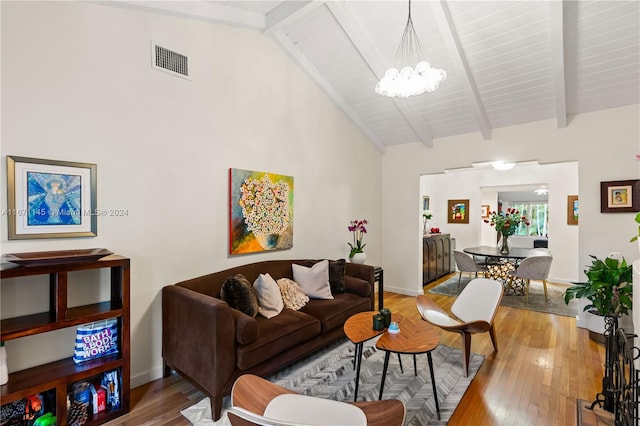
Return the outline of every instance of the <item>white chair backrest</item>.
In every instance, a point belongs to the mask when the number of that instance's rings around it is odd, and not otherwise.
[[[297,394],[281,394],[272,399],[265,408],[264,415],[260,415],[239,407],[233,406],[229,408],[228,412],[253,423],[263,426],[333,426],[338,425],[351,426],[367,426],[367,419],[363,410],[354,405],[343,402]]]
[[[463,272],[475,272],[479,269],[474,260],[472,256],[466,253],[458,251],[453,251],[454,257],[458,269]]]
[[[522,260],[514,274],[518,277],[526,279],[537,280],[546,280],[549,274],[552,258],[551,256],[531,256]]]
[[[232,406],[228,409],[228,413],[235,415],[240,418],[260,426],[305,426],[305,424],[291,422],[273,419],[263,416],[254,413],[239,407]]]
[[[454,302],[451,308],[452,313],[465,322],[480,320],[491,322],[502,297],[503,291],[503,287],[500,282],[492,279],[484,278],[475,278],[468,283]]]

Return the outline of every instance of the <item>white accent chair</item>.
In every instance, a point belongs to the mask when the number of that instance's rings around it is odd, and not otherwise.
[[[461,273],[459,273],[458,286],[459,288],[461,281],[461,277],[463,272],[471,274],[475,274],[475,278],[477,278],[479,272],[485,274],[487,271],[487,267],[483,264],[476,263],[476,262],[472,256],[464,252],[458,251],[453,252],[457,267]]]
[[[547,279],[549,274],[552,261],[552,256],[531,256],[522,260],[514,271],[509,272],[510,279],[507,289],[507,294],[512,286],[514,278],[525,280],[525,304],[528,303],[528,299],[530,283],[531,280],[535,280],[542,281],[545,295],[545,301],[548,302],[547,287]]]
[[[503,296],[503,286],[499,281],[485,278],[475,278],[463,289],[451,307],[451,316],[426,295],[417,295],[417,307],[423,319],[427,322],[444,330],[459,333],[462,337],[464,354],[463,365],[465,377],[468,377],[468,371],[471,346],[471,334],[489,332],[495,351],[499,351],[498,348],[493,321]]]
[[[248,373],[239,377],[234,383],[231,394],[231,406],[226,413],[232,426],[258,425],[263,426],[300,426],[304,425],[331,426],[338,424],[348,426],[366,425],[373,426],[403,426],[406,414],[405,404],[396,399],[386,400],[354,402],[347,403],[302,395],[270,382],[263,378]]]

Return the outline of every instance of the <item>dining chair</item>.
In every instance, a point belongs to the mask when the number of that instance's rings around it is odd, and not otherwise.
[[[477,278],[479,272],[484,274],[488,270],[486,265],[476,262],[472,256],[464,252],[458,251],[454,251],[454,257],[457,267],[459,271],[458,287],[460,286],[462,274],[463,272],[471,274],[475,274],[475,278]]]
[[[503,286],[499,281],[486,278],[475,278],[469,282],[456,299],[451,307],[451,315],[441,308],[428,295],[418,295],[416,300],[418,310],[423,319],[427,322],[444,330],[458,333],[462,336],[464,355],[463,361],[464,375],[468,378],[468,372],[472,334],[489,332],[495,351],[499,351],[495,333],[494,318],[503,296]]]
[[[548,256],[531,256],[526,258],[521,261],[514,271],[509,272],[509,281],[507,289],[507,295],[512,286],[515,278],[525,280],[525,304],[528,303],[528,299],[530,283],[531,280],[535,280],[542,281],[545,295],[545,301],[548,302],[547,287],[547,279],[549,274],[552,261],[552,256]]]
[[[235,380],[231,393],[231,407],[227,410],[227,415],[232,426],[261,425],[286,426],[311,425],[322,425],[331,426],[338,424],[347,426],[363,424],[373,426],[403,426],[406,415],[406,406],[398,399],[351,402],[340,402],[321,398],[302,395],[255,375],[245,374]]]

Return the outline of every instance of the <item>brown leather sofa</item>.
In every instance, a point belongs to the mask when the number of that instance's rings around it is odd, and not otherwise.
[[[310,260],[275,260],[249,264],[206,275],[164,287],[162,291],[162,353],[164,364],[164,377],[168,377],[173,369],[210,397],[213,420],[219,420],[223,398],[230,393],[234,382],[240,375],[249,373],[265,377],[307,356],[344,336],[343,324],[353,314],[374,309],[374,267],[367,265],[345,263],[345,293],[335,294],[333,300],[312,299],[299,311],[285,309],[278,315],[270,319],[258,315],[254,318],[232,308],[220,298],[221,288],[226,278],[239,274],[244,275],[251,283],[261,274],[269,273],[274,279],[285,278],[293,279],[291,264],[309,265]]]

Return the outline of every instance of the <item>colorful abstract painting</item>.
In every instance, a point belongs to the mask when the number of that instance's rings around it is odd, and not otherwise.
[[[242,254],[275,250],[288,249],[292,247],[293,239],[293,177],[270,173],[231,168],[229,172],[230,192],[230,203],[229,210],[230,254]]]

